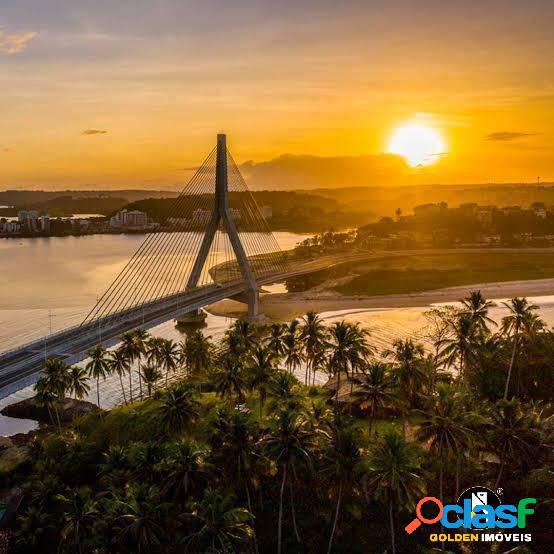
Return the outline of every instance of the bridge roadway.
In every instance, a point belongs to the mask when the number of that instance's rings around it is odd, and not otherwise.
[[[216,284],[173,295],[79,326],[69,328],[11,350],[0,355],[0,400],[26,386],[34,383],[46,357],[60,356],[69,364],[74,364],[85,358],[87,350],[101,343],[105,348],[117,344],[122,334],[138,327],[151,328],[180,315],[197,309],[222,299],[235,296],[244,291],[245,287],[243,280],[236,280],[221,284]],[[306,268],[284,274],[258,277],[257,282],[259,286],[283,280],[288,277],[306,272]]]

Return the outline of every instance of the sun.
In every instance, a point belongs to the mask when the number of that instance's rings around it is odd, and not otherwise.
[[[446,147],[445,143],[440,133],[434,128],[418,124],[408,124],[396,129],[390,138],[387,152],[404,157],[408,164],[413,167],[431,165],[439,160],[441,156],[445,153]]]

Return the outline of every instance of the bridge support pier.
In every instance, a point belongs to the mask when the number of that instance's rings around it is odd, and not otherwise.
[[[196,287],[220,222],[222,222],[227,234],[238,263],[241,274],[246,286],[246,292],[248,300],[248,320],[256,323],[260,321],[259,306],[259,294],[258,287],[229,208],[228,195],[227,151],[225,134],[217,134],[217,141],[215,183],[215,199],[213,211],[200,248],[187,284],[187,289],[192,289]]]

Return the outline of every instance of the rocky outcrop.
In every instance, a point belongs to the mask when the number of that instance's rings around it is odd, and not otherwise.
[[[56,421],[56,414],[53,406],[49,411],[46,406],[36,401],[35,396],[7,406],[1,410],[1,414],[9,417],[35,420],[41,423],[50,424]],[[57,410],[61,422],[69,422],[76,418],[100,409],[97,406],[89,402],[70,398],[63,398],[65,399],[57,404]]]

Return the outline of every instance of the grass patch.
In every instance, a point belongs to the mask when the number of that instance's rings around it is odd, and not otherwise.
[[[155,400],[145,400],[127,405],[121,406],[100,414],[89,414],[75,421],[73,425],[78,432],[84,435],[97,444],[124,444],[134,441],[147,441],[160,435],[161,420],[158,411],[159,402]]]
[[[503,282],[507,281],[550,278],[554,278],[554,253],[550,252],[492,252],[458,253],[454,252],[441,254],[415,252],[411,255],[393,256],[358,265],[352,272],[360,274],[348,283],[337,287],[336,291],[346,295],[382,295],[418,292],[446,287],[468,285],[487,282]]]

